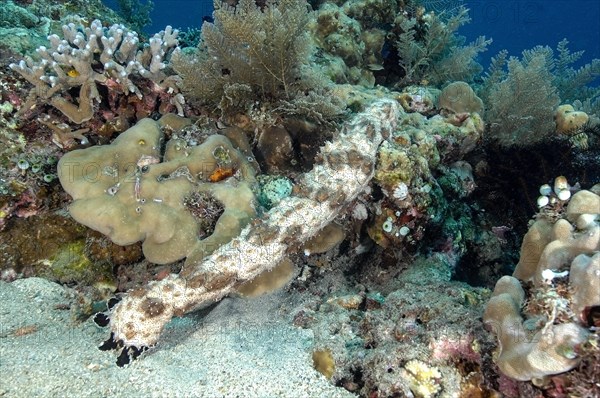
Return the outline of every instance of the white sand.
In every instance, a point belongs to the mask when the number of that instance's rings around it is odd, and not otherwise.
[[[310,331],[293,328],[285,317],[276,313],[281,306],[277,293],[252,300],[225,299],[203,318],[198,314],[175,320],[168,325],[159,345],[125,368],[118,368],[115,362],[118,351],[103,352],[96,347],[108,336],[107,331],[99,328],[90,320],[80,324],[73,323],[69,310],[56,308],[72,301],[70,290],[40,278],[30,278],[8,283],[0,282],[0,397],[238,397],[242,398],[263,397],[317,397],[330,398],[355,396],[342,389],[334,387],[312,367],[311,350],[313,339]],[[36,332],[17,336],[14,331],[27,326],[36,326]]]

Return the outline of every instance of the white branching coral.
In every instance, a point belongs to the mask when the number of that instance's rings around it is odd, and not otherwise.
[[[41,60],[35,61],[29,56],[17,63],[10,64],[10,68],[19,73],[34,86],[22,111],[30,109],[38,101],[46,102],[60,111],[74,123],[79,124],[91,119],[93,115],[93,102],[101,102],[97,83],[119,90],[126,94],[132,93],[141,98],[142,93],[130,77],[137,75],[150,80],[160,88],[177,96],[176,75],[169,76],[165,73],[166,61],[174,51],[178,49],[177,32],[169,26],[151,39],[149,45],[140,48],[138,35],[119,23],[107,28],[103,27],[101,21],[95,20],[86,26],[78,19],[62,27],[62,38],[55,34],[48,37],[50,47],[41,46],[36,50]],[[80,90],[77,104],[60,95],[65,91],[79,86]],[[172,102],[182,114],[182,98]]]
[[[366,188],[374,173],[377,150],[384,137],[388,136],[395,127],[397,119],[402,111],[396,102],[383,100],[375,103],[348,123],[336,139],[323,147],[320,154],[321,162],[317,165],[298,182],[299,189],[295,195],[284,199],[264,216],[245,228],[237,238],[222,246],[203,261],[187,264],[179,275],[172,275],[160,281],[152,282],[147,286],[130,292],[114,307],[110,316],[111,338],[125,345],[125,353],[132,347],[148,347],[156,343],[165,324],[174,316],[179,316],[222,298],[244,282],[274,268],[285,256],[327,225],[351,202]]]

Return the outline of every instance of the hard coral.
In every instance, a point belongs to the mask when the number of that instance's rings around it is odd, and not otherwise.
[[[10,66],[34,86],[20,112],[24,114],[32,110],[38,102],[51,105],[67,117],[72,123],[80,124],[90,120],[94,115],[95,103],[100,103],[103,98],[97,84],[109,87],[111,93],[118,92],[124,95],[134,94],[141,99],[143,94],[150,94],[154,91],[164,92],[168,103],[181,114],[183,99],[176,85],[177,79],[174,75],[169,75],[165,63],[177,46],[177,30],[173,30],[170,26],[151,38],[148,45],[140,49],[138,35],[121,25],[115,24],[108,28],[104,28],[100,20],[95,20],[88,25],[79,17],[73,22],[63,25],[63,36],[49,35],[50,47],[40,46],[37,51],[41,61],[35,61],[30,57]],[[152,88],[144,88],[144,79],[152,83]],[[114,104],[114,97],[108,104]]]
[[[497,335],[501,351],[496,362],[504,374],[516,380],[531,380],[540,383],[548,376],[565,372],[574,368],[579,363],[578,346],[587,341],[589,327],[594,325],[589,314],[600,305],[600,283],[598,277],[600,270],[600,196],[591,191],[581,190],[573,195],[564,212],[548,217],[542,210],[538,218],[524,238],[521,250],[521,259],[514,272],[514,277],[506,276],[499,280],[484,315],[484,321]],[[526,296],[519,279],[533,283],[527,298],[527,304],[524,309],[525,321],[521,315],[521,308]]]
[[[589,121],[589,117],[584,111],[575,111],[574,106],[566,104],[568,105],[561,105],[556,109],[555,113],[556,131],[561,134],[565,134],[570,135],[575,133],[583,127]]]
[[[449,84],[442,90],[438,98],[438,108],[443,109],[454,114],[467,113],[477,113],[482,114],[484,109],[483,101],[477,96],[471,87],[466,83],[461,81],[457,81]]]
[[[440,193],[440,188],[446,191],[454,190],[451,195],[457,197],[465,197],[473,192],[475,185],[470,165],[461,159],[451,164],[450,160],[459,159],[472,149],[481,136],[482,131],[470,116],[464,124],[457,126],[449,123],[440,116],[429,118],[417,112],[401,114],[400,128],[384,141],[378,151],[378,161],[374,180],[381,189],[384,197],[373,211],[376,215],[368,227],[369,236],[382,247],[407,247],[422,239],[424,230],[436,221],[430,214],[444,214],[446,200],[434,197]],[[424,95],[432,96],[432,91],[424,88],[411,87],[404,94]],[[399,96],[399,101],[404,109],[408,102],[403,102],[407,97]],[[442,176],[434,176],[436,170],[445,170]]]

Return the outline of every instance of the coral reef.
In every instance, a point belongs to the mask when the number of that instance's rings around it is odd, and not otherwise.
[[[588,190],[580,190],[571,197],[560,193],[570,189],[564,177],[558,177],[554,185],[552,200],[540,203],[541,211],[523,239],[520,260],[512,276],[505,276],[498,281],[491,299],[486,308],[484,322],[498,337],[500,351],[496,361],[504,375],[522,381],[532,380],[537,386],[545,386],[550,376],[568,371],[576,367],[581,358],[578,347],[587,342],[589,335],[588,329],[595,324],[590,316],[600,304],[600,286],[598,276],[600,269],[600,257],[597,252],[600,248],[600,198],[597,185]],[[526,292],[521,284],[527,282],[532,284]],[[548,190],[543,186],[541,192]]]
[[[582,128],[589,120],[589,116],[585,112],[579,111],[575,111],[573,106],[568,104],[557,107],[555,112],[556,132],[563,134],[571,134],[576,131]]]
[[[481,37],[466,46],[461,46],[464,40],[455,34],[457,29],[469,20],[466,9],[462,8],[453,15],[440,14],[429,12],[415,2],[389,2],[378,0],[349,0],[339,5],[334,2],[326,2],[320,6],[313,21],[309,24],[316,44],[320,51],[316,63],[321,65],[330,78],[337,83],[351,83],[371,87],[377,82],[402,86],[412,84],[427,84],[440,85],[448,80],[471,80],[482,68],[474,59],[491,41]]]
[[[17,1],[9,0],[4,2],[0,10],[0,49],[11,54],[32,55],[39,46],[48,46],[47,36],[51,34],[57,34],[61,32],[61,26],[66,23],[71,22],[71,15],[85,15],[90,20],[99,19],[112,24],[125,22],[117,14],[110,9],[100,0],[73,0],[66,2],[61,2],[45,0],[27,1]]]
[[[600,102],[598,95],[598,89],[593,83],[597,78],[600,67],[600,60],[596,59],[576,70],[571,65],[581,57],[582,52],[572,53],[567,48],[568,41],[564,40],[558,44],[558,57],[554,56],[554,51],[549,46],[537,46],[530,50],[523,51],[521,59],[509,57],[507,51],[502,51],[493,59],[478,93],[486,104],[488,109],[486,116],[490,125],[490,131],[493,140],[504,146],[530,146],[551,138],[553,133],[553,116],[556,111],[561,116],[567,108],[556,109],[560,103],[571,103],[590,115],[600,112]],[[577,122],[577,127],[569,130],[571,135],[581,132],[585,122]],[[556,128],[559,133],[564,134],[566,127],[558,118]],[[570,116],[581,118],[583,114],[579,113]],[[586,143],[579,146],[587,147]]]
[[[448,109],[432,117],[424,116],[432,112],[428,107],[419,109],[423,114],[413,111],[417,108],[415,99],[410,103],[409,110],[413,112],[403,115],[401,125],[381,146],[378,152],[378,161],[374,181],[383,194],[383,199],[368,205],[369,209],[374,216],[368,223],[368,235],[381,247],[391,247],[395,250],[414,248],[425,236],[427,228],[444,224],[448,226],[455,217],[447,213],[452,196],[466,197],[473,192],[475,186],[470,164],[462,160],[465,155],[469,153],[480,139],[483,131],[483,122],[478,113],[480,107],[471,105],[468,101],[478,104],[472,96],[463,104],[459,101],[451,105],[446,92],[441,100],[441,104]],[[460,119],[450,108],[460,111]],[[400,103],[404,104],[405,97],[400,94]],[[426,93],[427,89],[421,88],[419,92]],[[453,232],[447,236],[456,236]]]
[[[327,369],[331,381],[362,397],[413,396],[417,397],[452,396],[495,396],[490,381],[483,376],[485,368],[491,366],[491,358],[486,349],[493,344],[493,337],[486,332],[477,318],[490,293],[485,289],[474,289],[462,283],[450,281],[453,259],[447,254],[437,253],[428,258],[422,257],[409,263],[397,278],[386,278],[380,285],[372,278],[351,274],[353,260],[345,260],[337,263],[337,268],[331,268],[306,282],[295,282],[308,291],[295,294],[305,297],[303,305],[295,310],[294,325],[313,331],[315,335],[315,353],[330,353]],[[383,272],[382,266],[375,257],[368,261],[368,267]],[[314,364],[320,370],[324,360]],[[364,265],[365,258],[354,260]]]
[[[313,345],[304,347],[306,359],[332,384],[364,397],[439,397],[596,396],[600,316],[600,202],[598,150],[600,142],[598,59],[576,70],[581,52],[570,53],[566,39],[554,50],[541,45],[512,58],[502,51],[482,79],[476,59],[491,41],[482,36],[468,45],[456,32],[469,18],[465,7],[431,11],[442,3],[387,0],[216,0],[214,18],[182,35],[170,27],[147,39],[141,31],[153,1],[120,0],[126,22],[96,1],[10,0],[0,8],[0,52],[6,63],[0,66],[0,279],[6,281],[36,275],[74,286],[77,297],[73,310],[79,321],[100,308],[113,307],[97,319],[109,326],[111,335],[101,349],[123,348],[116,364],[126,364],[159,341],[170,319],[211,306],[169,327],[208,316],[223,318],[210,304],[229,296],[219,307],[248,302],[279,288],[282,292],[255,300],[277,308],[278,321],[294,323]],[[534,209],[539,211],[526,234],[526,221]],[[548,181],[564,174],[536,190],[530,180]],[[519,255],[518,238],[525,234]]]
[[[484,107],[483,102],[475,93],[467,83],[460,81],[449,83],[440,93],[438,99],[437,106],[438,108],[455,114],[474,113],[483,114]]]
[[[0,8],[0,27],[23,27],[27,29],[33,28],[40,23],[40,18],[35,15],[24,8],[16,4],[11,0],[10,0]]]
[[[552,75],[546,64],[547,60],[545,53],[535,52],[520,60],[514,57],[506,60],[506,53],[502,52],[493,59],[485,84],[489,89],[481,93],[488,108],[486,116],[490,125],[490,133],[493,140],[497,140],[500,145],[506,146],[517,145],[526,146],[548,139],[554,130],[553,116],[554,110],[561,102],[556,88],[552,84]],[[508,73],[503,72],[504,63],[508,66]]]
[[[143,31],[144,28],[151,23],[150,15],[154,7],[154,4],[152,0],[146,0],[143,2],[139,0],[116,0],[119,8],[119,13],[125,20],[127,24],[137,31]]]
[[[481,71],[481,66],[474,60],[479,53],[485,51],[491,40],[487,40],[482,36],[475,41],[466,46],[461,46],[461,38],[456,36],[457,29],[469,21],[467,8],[461,8],[459,11],[445,20],[444,16],[439,16],[432,12],[426,13],[422,10],[412,17],[405,14],[399,13],[394,22],[397,32],[397,40],[394,44],[398,52],[398,62],[402,70],[401,85],[420,83],[425,80],[435,85],[451,80],[469,80]]]
[[[9,224],[17,218],[24,219],[42,212],[53,204],[55,198],[61,196],[55,184],[56,178],[56,173],[55,169],[59,154],[58,148],[41,137],[35,143],[28,140],[23,132],[18,130],[13,102],[18,103],[12,92],[3,90],[1,99],[6,101],[0,103],[0,231],[5,230]],[[16,86],[6,81],[1,85],[9,91]]]
[[[556,110],[554,116],[556,127],[556,132],[568,137],[573,146],[578,147],[585,150],[589,148],[589,138],[586,132],[586,127],[591,127],[589,115],[583,111],[576,111],[572,105],[567,104],[565,105],[560,105]]]
[[[122,355],[128,357],[131,347],[148,347],[156,343],[165,324],[173,317],[193,310],[204,304],[221,298],[242,282],[250,280],[277,265],[290,248],[308,239],[331,221],[338,213],[342,207],[351,201],[365,188],[374,172],[375,155],[381,140],[393,130],[400,107],[395,102],[381,101],[374,104],[347,124],[344,132],[322,149],[323,163],[315,166],[312,171],[304,175],[298,184],[300,188],[295,195],[284,199],[261,219],[244,229],[239,236],[217,250],[203,261],[188,265],[180,275],[172,275],[158,282],[151,283],[147,287],[133,291],[114,307],[110,315],[111,339],[126,345]]]
[[[173,59],[173,66],[182,79],[183,91],[190,100],[219,110],[222,116],[228,123],[237,114],[247,114],[251,111],[272,114],[271,120],[283,115],[301,115],[320,122],[339,116],[341,109],[335,98],[326,94],[326,83],[307,67],[311,50],[306,28],[309,18],[308,8],[304,0],[285,0],[267,3],[264,8],[259,7],[254,0],[242,0],[235,7],[217,3],[214,13],[214,23],[205,23],[202,28],[202,40],[197,53],[192,55],[180,53]]]
[[[96,114],[97,104],[102,103],[109,108],[102,111],[102,118],[110,122],[120,117],[118,109],[122,106],[119,96],[135,95],[144,108],[145,115],[137,113],[138,119],[148,115],[157,109],[164,114],[175,108],[182,116],[184,100],[177,86],[178,78],[170,73],[166,63],[171,54],[177,47],[177,31],[169,27],[152,37],[148,45],[139,50],[138,34],[117,23],[106,29],[99,20],[93,20],[88,27],[83,19],[76,17],[73,22],[62,26],[62,36],[49,35],[50,47],[41,46],[37,50],[39,62],[30,57],[9,66],[34,86],[18,112],[24,117],[29,118],[40,113],[40,105],[48,104],[62,113],[71,123],[80,124],[91,120]],[[78,138],[84,142],[82,130],[69,134],[69,126],[62,126],[57,122],[50,123],[48,116],[41,114],[40,122],[53,129],[58,137],[57,144],[64,147],[68,138]],[[108,94],[101,94],[98,84],[108,88]]]
[[[597,85],[591,84],[597,80],[600,72],[600,59],[595,59],[577,69],[573,67],[580,59],[584,52],[580,51],[573,53],[567,48],[569,43],[567,39],[562,39],[557,46],[558,57],[554,56],[554,52],[548,47],[544,47],[549,56],[554,58],[554,67],[552,70],[554,74],[554,83],[558,90],[562,100],[566,102],[572,102],[577,100],[589,103],[595,110],[593,113],[600,111],[600,102],[598,98],[600,91]]]

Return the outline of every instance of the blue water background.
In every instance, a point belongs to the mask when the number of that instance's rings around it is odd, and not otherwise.
[[[482,55],[479,61],[486,66],[491,58],[503,49],[507,49],[510,55],[520,55],[523,50],[532,48],[537,45],[548,45],[553,48],[564,38],[569,39],[571,51],[586,50],[580,64],[589,62],[595,58],[600,59],[600,1],[594,0],[524,0],[506,1],[468,0],[463,2],[470,10],[471,22],[458,31],[470,41],[482,35],[494,40],[488,51]],[[167,24],[177,28],[198,27],[202,24],[202,17],[212,15],[213,0],[155,0],[151,26],[147,27],[147,33],[153,33],[162,30]],[[453,8],[462,2],[456,0],[423,0],[423,3],[429,3],[431,8]],[[104,0],[110,6],[116,9],[116,0]]]
[[[486,64],[491,57],[504,49],[508,50],[510,55],[520,55],[523,50],[532,48],[538,45],[547,45],[555,49],[558,42],[565,38],[570,41],[569,48],[572,51],[586,50],[579,64],[588,63],[593,59],[600,59],[600,1],[580,0],[573,1],[559,0],[533,0],[503,1],[471,0],[464,2],[470,10],[471,22],[460,30],[461,34],[472,40],[480,35],[484,35],[494,40],[487,52],[483,54],[481,61]]]

